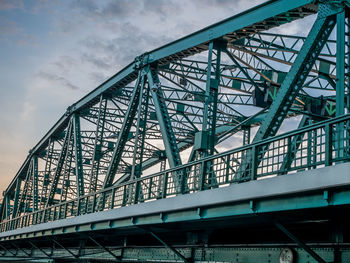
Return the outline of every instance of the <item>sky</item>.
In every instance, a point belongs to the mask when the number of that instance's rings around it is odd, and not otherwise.
[[[4,190],[15,175],[30,150],[53,125],[66,110],[68,106],[72,104],[132,61],[136,56],[252,7],[265,1],[257,0],[102,0],[97,1],[87,0],[0,0],[0,174],[0,192]],[[289,32],[296,33],[301,29],[297,24],[288,25]]]

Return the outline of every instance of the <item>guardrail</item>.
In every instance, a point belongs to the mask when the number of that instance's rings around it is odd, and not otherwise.
[[[97,212],[174,196],[182,194],[192,193],[208,189],[227,186],[233,183],[262,179],[266,177],[277,176],[308,169],[313,169],[333,165],[337,163],[350,161],[350,114],[348,114],[312,125],[252,144],[212,156],[174,168],[105,189],[76,199],[61,203],[9,220],[1,222],[0,227],[1,232],[76,216]],[[175,182],[182,182],[176,186]]]

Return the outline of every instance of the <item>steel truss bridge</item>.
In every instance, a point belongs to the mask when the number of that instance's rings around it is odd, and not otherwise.
[[[350,38],[350,1],[330,0],[272,0],[140,56],[122,70],[68,108],[66,112],[31,151],[3,195],[0,216],[0,261],[8,262],[267,262],[295,263],[307,262],[350,262]],[[313,22],[304,23],[305,31],[298,35],[280,34],[286,31],[285,25],[308,16],[313,16]]]

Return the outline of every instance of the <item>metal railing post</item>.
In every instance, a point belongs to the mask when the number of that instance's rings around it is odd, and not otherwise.
[[[332,165],[332,155],[333,133],[333,128],[332,124],[326,124],[325,129],[325,165],[328,166]]]

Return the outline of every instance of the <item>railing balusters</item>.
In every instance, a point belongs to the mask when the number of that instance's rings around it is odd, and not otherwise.
[[[110,188],[81,197],[25,214],[12,219],[4,220],[0,225],[0,231],[2,232],[37,224],[63,219],[69,216],[77,216],[106,209],[111,209],[129,204],[135,203],[156,198],[166,198],[170,195],[187,193],[187,178],[193,186],[190,191],[200,191],[206,189],[207,177],[209,168],[216,173],[218,186],[230,183],[230,176],[234,174],[237,169],[235,162],[240,163],[244,162],[244,153],[249,152],[252,156],[250,166],[250,179],[255,180],[259,177],[285,174],[293,170],[316,168],[321,165],[329,166],[338,161],[343,161],[350,156],[349,146],[350,142],[349,131],[344,131],[343,136],[334,135],[334,127],[349,127],[350,115],[346,115],[327,121],[308,126],[304,128],[261,141],[257,143],[245,146],[209,157],[184,165],[141,178]],[[292,143],[292,138],[298,137],[302,138],[307,134],[307,148],[301,146],[301,150]],[[171,174],[175,174],[181,178],[181,188],[177,189],[172,178]],[[344,157],[334,159],[333,155],[341,144],[343,148],[339,149],[344,151]],[[290,158],[294,160],[294,165],[283,166],[280,160]],[[144,188],[143,199],[139,200],[141,189],[143,183],[148,183],[148,187]],[[333,138],[340,138],[344,141],[337,141],[333,146]],[[156,195],[152,194],[153,184],[155,184]],[[302,152],[306,150],[308,155],[304,156]],[[261,166],[258,174],[258,165],[259,161]],[[260,153],[264,148],[267,153]],[[302,164],[306,157],[307,163]],[[115,206],[115,198],[118,198],[117,203]],[[206,167],[210,164],[214,167]],[[284,145],[287,140],[288,146]],[[299,150],[301,155],[297,155]],[[289,160],[290,165],[293,160]]]

